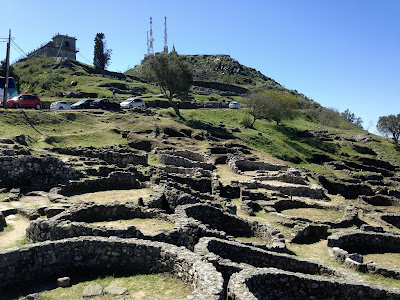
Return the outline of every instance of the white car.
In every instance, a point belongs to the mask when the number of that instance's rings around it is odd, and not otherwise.
[[[50,110],[70,110],[71,108],[71,103],[66,101],[59,101],[51,103],[50,108]]]
[[[130,98],[120,103],[120,107],[123,108],[133,108],[138,107],[145,108],[146,106],[146,105],[143,99],[139,98]]]
[[[229,104],[229,108],[232,109],[239,109],[240,107],[240,103],[239,103],[235,101],[231,101]]]

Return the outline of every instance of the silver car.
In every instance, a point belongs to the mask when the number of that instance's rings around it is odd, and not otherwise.
[[[144,108],[147,106],[142,98],[130,98],[120,103],[120,107],[123,108],[132,108],[139,107]]]
[[[50,110],[70,110],[71,108],[71,103],[66,101],[59,101],[51,103],[50,108]]]

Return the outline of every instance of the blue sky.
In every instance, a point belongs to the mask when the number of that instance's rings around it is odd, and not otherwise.
[[[104,32],[108,46],[113,52],[108,70],[123,71],[140,63],[146,51],[146,34],[149,29],[149,16],[153,17],[154,49],[160,52],[163,48],[164,16],[167,16],[169,49],[174,44],[179,54],[228,54],[244,65],[255,68],[290,89],[295,89],[325,106],[343,111],[348,108],[364,121],[364,127],[375,133],[375,125],[379,116],[400,113],[400,0],[334,0],[228,1],[203,1],[199,2],[171,0],[138,1],[120,0],[111,1],[75,0],[66,1],[30,0],[13,0],[2,4],[2,8],[9,11],[9,19],[0,18],[0,38],[7,37],[9,28],[17,43],[26,53],[51,40],[52,36],[58,33],[77,37],[78,60],[92,64],[95,33]],[[11,61],[21,56],[15,48],[11,48]],[[0,58],[5,57],[6,45],[3,41],[0,45]],[[15,16],[10,16],[11,11],[15,12]]]

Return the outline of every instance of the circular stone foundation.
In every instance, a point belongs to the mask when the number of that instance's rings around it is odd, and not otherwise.
[[[80,237],[68,239],[33,244],[0,252],[0,288],[6,289],[20,284],[27,285],[31,280],[46,279],[56,281],[58,277],[63,277],[84,272],[113,275],[114,274],[132,274],[169,273],[179,279],[194,285],[194,292],[187,298],[194,299],[222,299],[223,293],[223,281],[222,276],[211,263],[206,262],[198,255],[186,249],[177,247],[169,244],[135,239],[128,239],[93,237]]]

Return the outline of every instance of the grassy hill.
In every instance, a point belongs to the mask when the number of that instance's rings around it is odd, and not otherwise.
[[[299,165],[317,162],[342,159],[344,154],[356,154],[347,145],[346,138],[367,134],[362,129],[343,120],[338,113],[325,108],[294,90],[287,90],[275,81],[256,70],[242,65],[227,55],[182,55],[193,71],[195,83],[191,96],[198,101],[243,100],[246,94],[229,91],[230,87],[251,91],[262,89],[284,90],[295,95],[300,99],[301,107],[295,120],[285,122],[283,126],[278,126],[266,121],[258,120],[252,129],[242,127],[241,122],[245,114],[243,110],[237,111],[221,110],[209,111],[185,110],[183,114],[186,120],[182,125],[202,130],[226,133],[226,129],[219,126],[220,121],[226,126],[242,129],[229,135],[242,140],[252,146],[269,153],[276,157]],[[158,87],[145,83],[141,71],[142,65],[138,65],[124,74],[106,71],[103,74],[93,67],[74,60],[59,58],[33,58],[14,64],[14,70],[20,77],[19,92],[38,93],[47,103],[67,96],[71,102],[83,98],[112,97],[112,91],[116,90],[118,100],[138,95],[148,98],[147,100],[164,100],[160,97]],[[99,115],[70,113],[65,120],[59,115],[50,115],[46,121],[37,121],[37,126],[41,127],[52,122],[58,125],[45,135],[50,137],[49,141],[56,145],[67,144],[96,143],[96,135],[101,143],[121,143],[120,137],[114,139],[103,125],[130,130],[138,124],[132,125],[129,120],[124,121],[126,114],[118,117],[119,121],[103,120],[98,126]],[[385,151],[377,151],[387,155],[387,159],[398,160],[400,155],[387,140],[375,137],[382,142],[380,146],[374,145],[374,149],[384,145]],[[20,113],[7,115],[7,118],[16,118],[12,122],[5,120],[8,124],[24,122],[29,112],[23,112],[23,119],[15,117]],[[94,131],[101,129],[86,136],[88,124],[92,125]],[[8,135],[16,129],[4,130],[4,125],[1,133]],[[178,124],[178,120],[167,114],[169,121]],[[335,136],[335,141],[325,141],[328,135]],[[146,120],[145,124],[152,124],[156,121]],[[41,138],[37,138],[38,144],[44,143]],[[65,131],[57,133],[58,127]],[[84,126],[86,130],[81,130],[78,126]],[[32,131],[33,136],[37,136],[37,132]],[[47,132],[47,126],[42,131]],[[28,133],[33,128],[28,128]],[[166,122],[164,117],[162,122]]]

